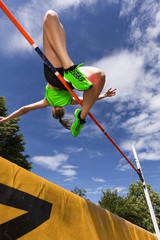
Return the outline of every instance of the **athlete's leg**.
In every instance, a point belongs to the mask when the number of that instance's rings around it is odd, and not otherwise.
[[[59,20],[58,16],[54,11],[50,10],[46,13],[46,14],[44,18],[43,29],[43,37],[44,51],[46,55],[49,60],[55,67],[55,68],[62,67],[65,69],[64,77],[66,81],[70,82],[76,89],[81,91],[90,89],[92,87],[92,83],[86,79],[86,77],[79,71],[77,66],[73,64],[73,63],[69,56],[68,55],[66,45],[66,39],[64,29],[62,25]]]
[[[101,70],[97,68],[91,67],[81,67],[80,70],[82,72],[86,75],[88,80],[91,82],[92,82],[93,86],[90,90],[84,91],[83,96],[83,105],[80,116],[82,120],[86,118],[88,113],[99,95],[101,92],[103,88],[105,81],[105,73]]]
[[[87,114],[88,114],[90,109],[93,105],[103,88],[105,81],[105,75],[103,71],[96,68],[90,67],[84,67],[79,70],[82,72],[87,76],[87,79],[91,81],[93,85],[93,86],[90,90],[84,91],[83,96],[83,104],[82,109],[77,109],[75,112],[74,117],[75,115],[75,120],[71,128],[71,133],[74,137],[78,136],[81,130],[81,128],[83,128],[85,121],[86,116],[87,118]]]
[[[46,56],[53,65],[54,66],[58,68],[58,67],[62,67],[65,69],[69,68],[73,63],[68,55],[66,47],[66,41],[65,32],[63,27],[59,20],[58,15],[53,10],[49,10],[46,14],[44,18],[43,27],[43,38],[44,52]]]

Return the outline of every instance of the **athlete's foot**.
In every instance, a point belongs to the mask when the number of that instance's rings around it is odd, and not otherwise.
[[[82,120],[80,117],[81,109],[76,109],[74,114],[75,120],[71,127],[71,132],[72,136],[77,137],[79,134],[81,130],[84,126],[85,120]]]
[[[93,85],[82,72],[78,70],[78,67],[82,66],[84,64],[79,64],[81,65],[74,65],[69,68],[65,70],[64,75],[64,79],[72,84],[74,88],[80,91],[82,91],[89,90],[92,86],[93,88]]]

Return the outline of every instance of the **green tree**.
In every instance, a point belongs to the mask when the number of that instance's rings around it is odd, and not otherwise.
[[[128,220],[146,229],[151,232],[154,232],[154,229],[152,221],[149,210],[145,196],[142,183],[140,182],[142,181],[137,181],[137,183],[134,183],[130,185],[129,190],[127,196],[127,201],[126,208],[130,206],[132,215],[128,215]],[[159,227],[160,227],[160,197],[157,192],[154,191],[148,183],[147,186],[148,190],[151,200],[155,213]],[[133,217],[134,215],[134,219]]]
[[[117,190],[111,191],[110,189],[106,189],[106,191],[102,191],[103,195],[101,198],[100,202],[99,200],[98,202],[101,207],[106,209],[111,212],[117,215],[121,215],[121,208],[123,208],[125,201],[126,200],[122,198],[124,197],[118,196],[118,194]]]
[[[19,118],[17,118],[5,123],[0,123],[0,156],[5,158],[10,161],[28,170],[32,169],[31,165],[32,163],[27,161],[27,158],[29,158],[29,155],[24,155],[22,154],[25,150],[24,134],[19,133],[20,129],[18,125]],[[0,116],[4,116],[3,117],[7,116],[7,110],[8,110],[5,105],[6,101],[7,100],[3,97],[0,97]]]
[[[70,191],[82,197],[87,200],[90,200],[86,198],[86,190],[82,189],[79,189],[77,186],[74,188],[75,189]]]
[[[129,189],[126,197],[118,197],[117,192],[118,191],[115,191],[111,192],[108,188],[105,192],[103,191],[102,190],[103,195],[100,200],[99,203],[100,206],[121,217],[147,230],[154,233],[154,229],[150,214],[146,200],[143,188],[141,181],[137,181],[137,183],[134,183],[129,186]],[[160,197],[157,192],[151,189],[151,187],[148,183],[147,186],[155,213],[157,218],[157,221],[160,227]]]

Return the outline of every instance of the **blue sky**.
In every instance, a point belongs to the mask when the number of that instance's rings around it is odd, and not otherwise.
[[[76,63],[83,62],[87,65],[99,67],[106,73],[106,84],[103,93],[110,87],[117,88],[117,96],[96,102],[91,112],[130,160],[133,161],[132,144],[136,149],[146,181],[156,192],[160,193],[160,146],[159,142],[160,130],[160,76],[160,4],[158,0],[139,1],[135,0],[67,0],[63,1],[51,0],[47,2],[42,0],[18,1],[4,0],[4,2],[20,23],[42,50],[42,23],[45,12],[50,8],[57,12],[66,32],[68,52],[72,60]],[[63,129],[58,122],[52,118],[50,106],[48,108],[34,111],[22,117],[19,123],[21,130],[25,137],[26,147],[26,153],[30,155],[33,166],[32,172],[68,190],[73,190],[76,186],[87,191],[87,197],[96,204],[100,200],[102,190],[108,188],[112,190],[117,189],[120,195],[125,196],[129,185],[139,179],[137,174],[98,128],[88,116],[87,122],[79,137],[73,138],[69,131]],[[1,80],[0,95],[7,99],[8,114],[23,106],[40,100],[44,98],[46,81],[43,74],[43,65],[41,59],[1,10],[0,13],[0,62]],[[75,107],[67,105],[66,112],[69,118],[73,118]],[[81,94],[76,92],[79,97]]]

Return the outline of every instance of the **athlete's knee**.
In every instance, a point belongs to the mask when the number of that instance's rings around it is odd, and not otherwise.
[[[101,81],[104,85],[106,77],[105,75],[105,72],[102,70],[98,69],[96,75],[96,76],[100,82]]]
[[[55,11],[51,10],[48,10],[45,15],[44,20],[44,25],[47,24],[47,25],[51,23],[52,22],[53,24],[53,21],[58,22],[59,20],[58,15]]]

